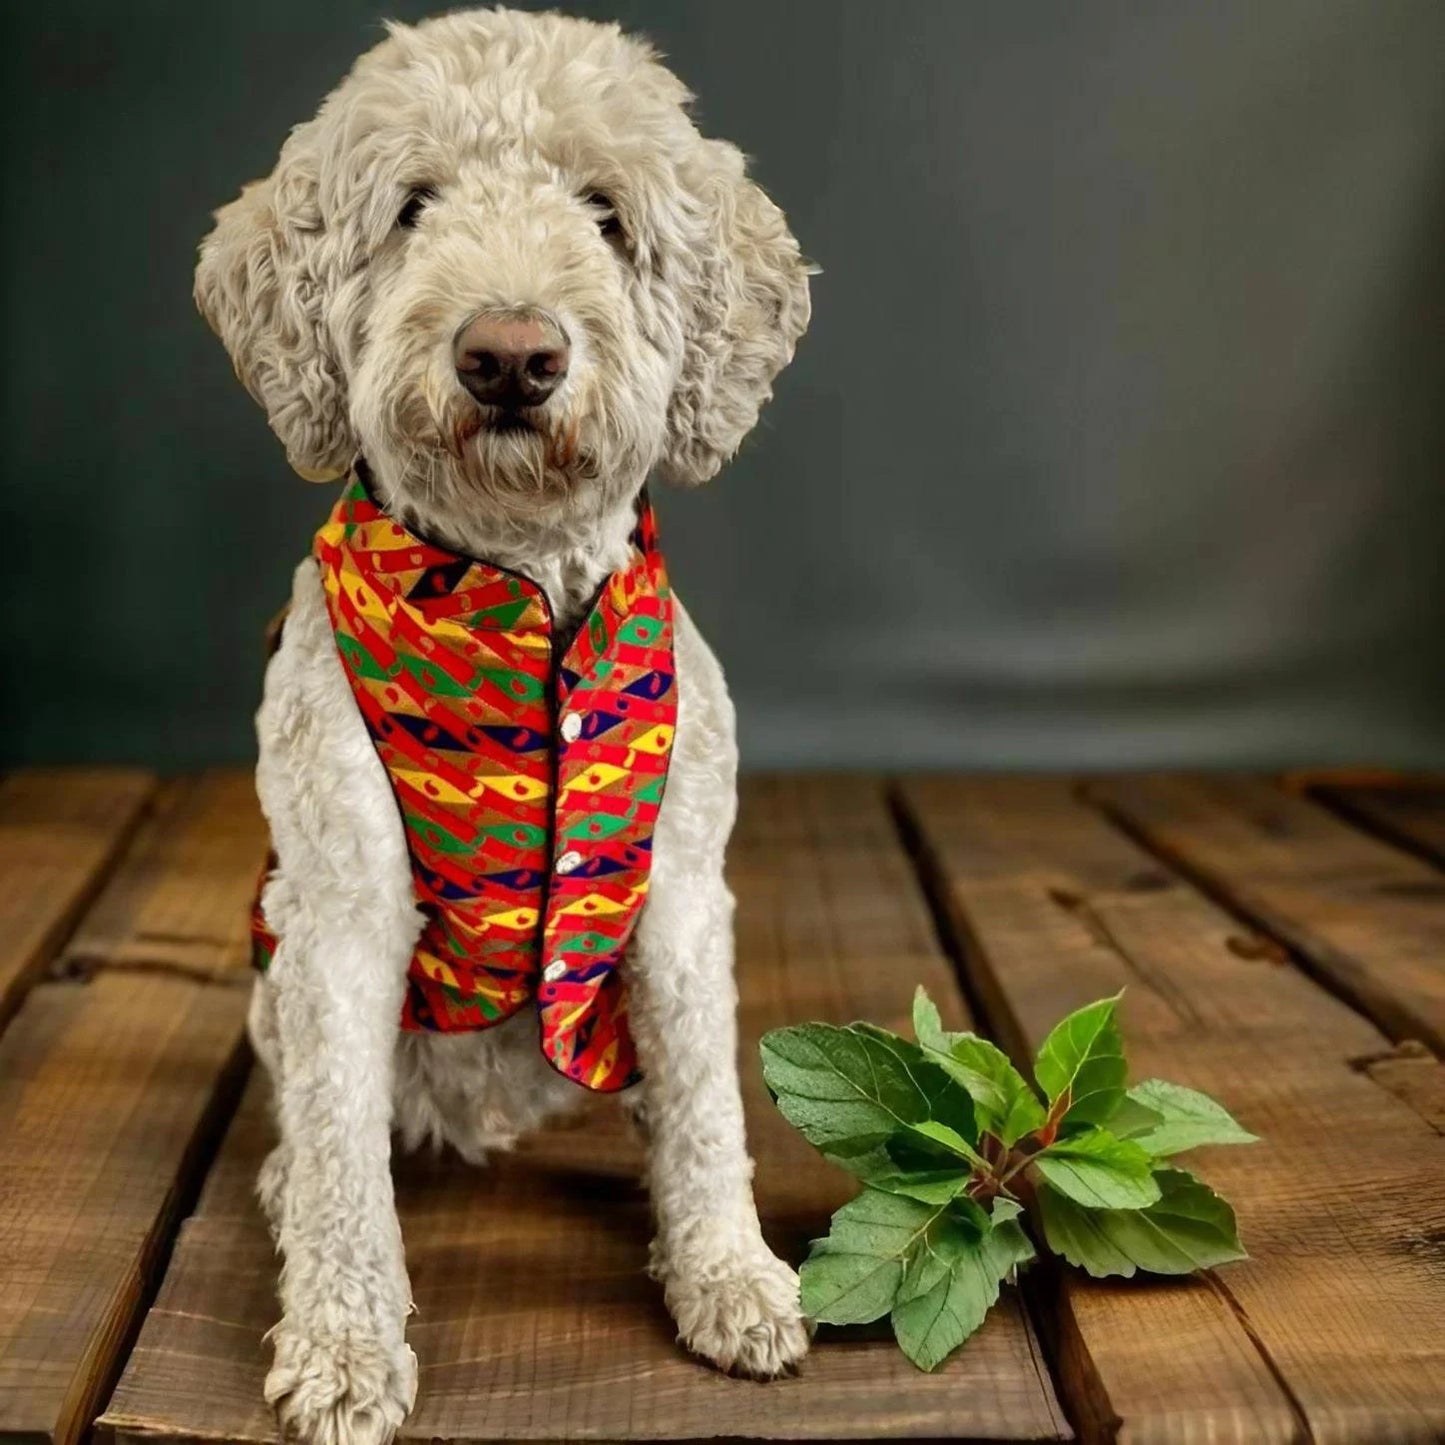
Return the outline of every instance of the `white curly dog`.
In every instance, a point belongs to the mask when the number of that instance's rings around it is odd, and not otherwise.
[[[604,579],[627,559],[637,497],[650,471],[684,484],[711,479],[749,431],[809,319],[808,270],[779,210],[746,176],[738,149],[701,136],[687,114],[688,93],[646,44],[606,26],[555,16],[487,9],[394,27],[283,146],[274,172],[221,210],[201,249],[195,296],[297,470],[311,479],[337,478],[363,457],[385,511],[458,552],[524,573],[545,590],[559,630],[577,626]],[[281,949],[254,993],[250,1031],[273,1082],[281,1143],[263,1168],[260,1190],[284,1255],[273,1363],[265,1387],[286,1436],[310,1442],[384,1442],[415,1400],[416,1362],[403,1337],[411,1300],[390,1174],[391,1140],[443,1139],[474,1160],[587,1096],[542,1061],[534,1013],[470,1034],[402,1033],[397,1019],[420,919],[399,808],[340,661],[315,561],[297,567],[290,611],[258,712],[258,787],[278,860],[263,902]],[[679,709],[666,795],[656,824],[650,891],[623,965],[644,1085],[645,1107],[656,1234],[652,1261],[685,1345],[725,1369],[770,1377],[801,1359],[809,1343],[794,1273],[764,1245],[753,1201],[737,1075],[731,904],[722,865],[735,810],[735,721],[720,666],[680,605],[674,611]],[[455,340],[476,317],[501,314],[567,340],[571,353],[510,410],[487,403],[459,368]]]

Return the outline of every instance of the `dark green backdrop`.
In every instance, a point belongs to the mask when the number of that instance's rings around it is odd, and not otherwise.
[[[774,0],[616,0],[573,8],[649,30],[701,97],[702,125],[741,143],[825,273],[815,284],[816,322],[763,425],[735,466],[704,493],[664,497],[664,529],[678,585],[731,671],[751,763],[1045,765],[1315,761],[1445,762],[1441,551],[1445,460],[1445,6],[1434,0],[1245,0],[1206,4]],[[213,206],[267,168],[282,137],[378,33],[371,0],[266,0],[237,4],[53,1],[6,8],[4,23],[4,426],[4,759],[134,758],[169,766],[248,756],[263,629],[328,495],[297,480],[188,300],[193,250]]]

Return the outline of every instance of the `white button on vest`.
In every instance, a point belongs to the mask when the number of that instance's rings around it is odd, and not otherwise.
[[[584,861],[582,853],[572,850],[564,852],[556,861],[555,871],[560,874],[566,875],[576,870]]]
[[[568,969],[564,960],[556,959],[549,963],[543,971],[543,979],[548,982],[554,982],[563,976]]]
[[[571,743],[576,742],[582,733],[583,721],[581,714],[569,712],[562,717],[560,725],[560,732],[564,741]]]

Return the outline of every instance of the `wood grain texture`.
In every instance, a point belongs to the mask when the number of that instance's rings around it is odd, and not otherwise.
[[[83,1436],[108,1390],[170,1238],[182,1199],[199,1166],[205,1140],[239,1085],[245,995],[171,977],[113,973],[82,983],[46,983],[34,987],[0,1045],[0,1279],[0,1437],[73,1443]]]
[[[28,987],[53,958],[120,853],[156,784],[151,774],[131,769],[26,769],[0,780],[0,1029],[13,1014]]]
[[[1410,1042],[1398,1046],[1387,1054],[1358,1061],[1358,1065],[1374,1082],[1400,1099],[1417,1112],[1437,1133],[1445,1135],[1445,1064],[1421,1044]],[[1445,1190],[1445,1179],[1439,1187]]]
[[[1139,776],[1091,782],[1088,793],[1131,833],[1238,913],[1296,949],[1308,967],[1395,1040],[1418,1039],[1445,1054],[1445,880],[1433,866],[1363,833],[1314,802],[1266,780],[1232,776],[1191,777]]]
[[[1056,1440],[1070,1435],[1019,1300],[1010,1293],[978,1338],[947,1368],[931,1376],[915,1372],[888,1338],[822,1338],[799,1377],[763,1384],[729,1379],[682,1355],[657,1288],[642,1275],[649,1232],[638,1150],[612,1101],[598,1099],[575,1126],[548,1131],[481,1171],[450,1160],[410,1159],[398,1165],[398,1197],[418,1311],[408,1335],[420,1359],[420,1395],[405,1438],[440,1441],[906,1437]],[[796,1260],[853,1189],[782,1121],[765,1096],[754,1054],[760,1032],[783,1021],[867,1017],[892,1026],[905,1022],[915,982],[926,981],[956,1024],[965,1020],[964,1007],[876,784],[854,780],[749,781],[729,870],[737,894],[743,1067],[759,1204],[771,1242]],[[259,1089],[238,1116],[102,1424],[120,1438],[270,1441],[274,1426],[261,1401],[265,1330],[274,1320],[275,1259],[249,1193],[269,1136]]]
[[[1445,1148],[1422,1114],[1372,1078],[1357,1062],[1389,1051],[1375,1027],[1294,968],[1286,952],[1224,913],[1056,781],[919,779],[902,792],[979,996],[1014,1054],[1027,1055],[1063,1013],[1126,986],[1122,1015],[1134,1077],[1161,1076],[1208,1091],[1266,1141],[1250,1148],[1201,1151],[1186,1159],[1235,1204],[1251,1259],[1197,1279],[1099,1283],[1068,1271],[1057,1284],[1060,1384],[1087,1439],[1142,1441],[1436,1441],[1445,1437],[1445,1279],[1438,1242],[1445,1236]]]
[[[1322,784],[1312,790],[1334,810],[1398,846],[1416,853],[1438,867],[1445,868],[1445,779],[1413,776],[1369,785]]]
[[[165,783],[152,812],[127,853],[126,865],[102,892],[64,951],[63,966],[80,973],[103,966],[171,969],[203,979],[249,980],[250,959],[249,910],[267,853],[268,838],[250,771],[222,770]]]

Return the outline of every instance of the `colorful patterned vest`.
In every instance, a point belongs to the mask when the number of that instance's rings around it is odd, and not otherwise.
[[[517,574],[420,540],[380,510],[359,478],[352,480],[314,544],[343,667],[393,789],[405,828],[424,927],[411,962],[401,1025],[406,1030],[464,1031],[496,1025],[535,997],[543,1052],[551,1066],[591,1090],[616,1091],[635,1081],[637,1070],[619,964],[648,889],[652,833],[664,789],[677,712],[671,596],[650,507],[644,497],[628,563],[607,580],[576,635],[559,659],[547,597],[536,584]],[[265,968],[276,945],[257,907],[253,923],[259,965]]]

